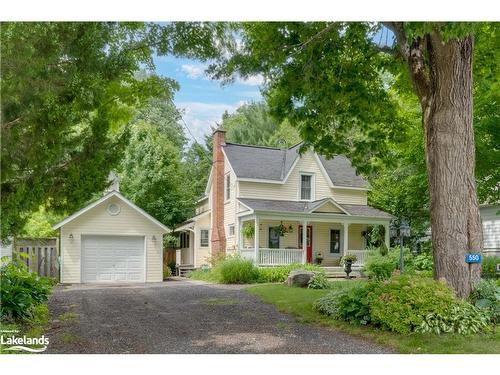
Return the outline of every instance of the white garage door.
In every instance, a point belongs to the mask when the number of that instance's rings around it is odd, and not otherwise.
[[[144,237],[140,236],[106,236],[86,235],[82,237],[82,282],[144,282],[145,270]]]

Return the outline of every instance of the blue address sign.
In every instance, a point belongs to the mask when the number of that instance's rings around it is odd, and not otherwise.
[[[477,253],[467,253],[466,255],[465,262],[470,264],[471,263],[481,263],[481,254]]]

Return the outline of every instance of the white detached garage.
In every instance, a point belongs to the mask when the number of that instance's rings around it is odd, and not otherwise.
[[[170,231],[167,227],[128,200],[117,191],[112,191],[54,226],[54,229],[60,229],[61,271],[61,283],[103,283],[126,282],[161,282],[163,277],[163,234]]]

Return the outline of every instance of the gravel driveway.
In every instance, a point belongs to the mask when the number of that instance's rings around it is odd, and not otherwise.
[[[387,353],[391,350],[373,343],[326,328],[298,323],[293,317],[278,312],[274,306],[263,303],[237,286],[212,285],[191,281],[170,281],[165,283],[107,287],[89,285],[57,287],[49,301],[52,323],[47,335],[50,340],[48,353]]]

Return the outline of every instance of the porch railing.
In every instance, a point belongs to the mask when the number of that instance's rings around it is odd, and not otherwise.
[[[347,250],[347,254],[350,255],[355,255],[357,258],[356,262],[353,263],[353,266],[363,266],[366,260],[368,255],[368,251],[366,250]]]
[[[260,266],[273,266],[286,265],[296,263],[303,263],[303,253],[302,249],[285,249],[281,248],[277,249],[271,248],[259,248],[257,257],[258,261],[257,264]],[[239,250],[240,256],[245,259],[249,259],[254,260],[255,256],[255,250],[252,248],[245,248]]]

